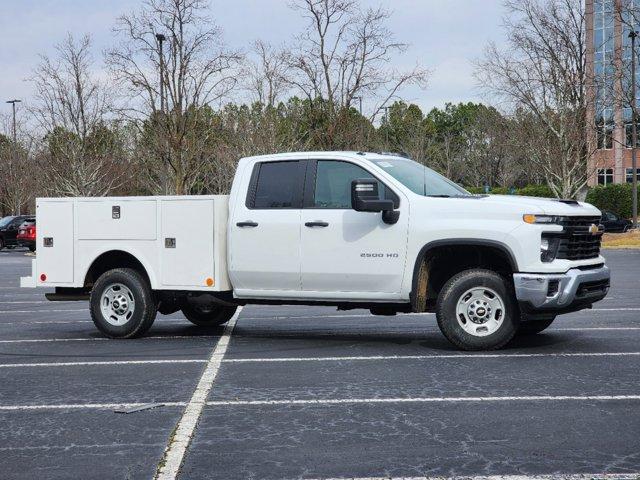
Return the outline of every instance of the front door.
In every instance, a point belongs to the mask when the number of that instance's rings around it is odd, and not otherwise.
[[[287,292],[294,295],[300,292],[300,241],[302,194],[306,160],[258,162],[253,168],[247,198],[237,204],[229,221],[230,276],[236,293],[239,297],[269,298],[287,296]]]
[[[379,191],[381,198],[392,199],[400,211],[399,221],[393,225],[383,223],[381,213],[357,212],[351,208],[351,181],[357,179],[375,177],[361,166],[345,161],[319,160],[310,162],[305,195],[305,207],[302,211],[301,251],[302,259],[302,289],[312,297],[332,299],[345,297],[363,299],[394,298],[400,295],[405,263],[408,223],[407,201],[380,182]]]

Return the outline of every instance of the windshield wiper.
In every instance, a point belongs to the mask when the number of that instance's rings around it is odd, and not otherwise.
[[[439,194],[437,195],[433,194],[435,195],[426,195],[427,197],[438,198],[449,198],[452,196],[444,194]]]

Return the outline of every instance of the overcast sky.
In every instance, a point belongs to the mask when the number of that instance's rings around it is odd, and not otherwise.
[[[449,102],[478,101],[483,99],[472,76],[473,68],[472,61],[480,56],[486,43],[492,40],[501,43],[502,37],[500,27],[503,11],[500,0],[361,0],[363,6],[383,6],[393,12],[389,25],[398,40],[411,44],[410,49],[393,63],[400,68],[404,65],[410,68],[418,61],[432,72],[427,90],[406,90],[403,95],[426,110]],[[98,68],[102,67],[102,50],[113,42],[112,28],[117,17],[139,7],[141,0],[2,0],[0,63],[0,95],[2,99],[17,98],[28,99],[31,94],[31,85],[26,80],[38,61],[38,53],[51,53],[52,45],[61,41],[68,31],[80,35],[88,32],[92,36]],[[262,39],[275,44],[285,43],[301,30],[304,24],[299,14],[287,7],[289,0],[212,0],[211,15],[223,29],[226,42],[231,46],[246,49],[252,40]],[[8,105],[3,104],[0,110],[8,110]]]

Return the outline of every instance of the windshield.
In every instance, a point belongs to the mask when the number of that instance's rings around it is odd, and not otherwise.
[[[393,159],[377,160],[373,161],[377,166],[381,168],[412,191],[417,194],[425,196],[450,197],[468,196],[472,195],[464,189],[440,174],[412,160],[392,158]]]
[[[8,216],[1,219],[0,220],[0,227],[4,227],[8,225],[15,217],[11,216]]]

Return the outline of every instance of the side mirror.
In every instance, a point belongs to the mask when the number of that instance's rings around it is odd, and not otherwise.
[[[394,224],[398,222],[400,212],[394,210],[394,205],[393,200],[379,199],[378,182],[373,179],[358,179],[351,182],[351,201],[352,207],[355,211],[364,212],[382,212],[382,218],[385,223],[390,224]]]

